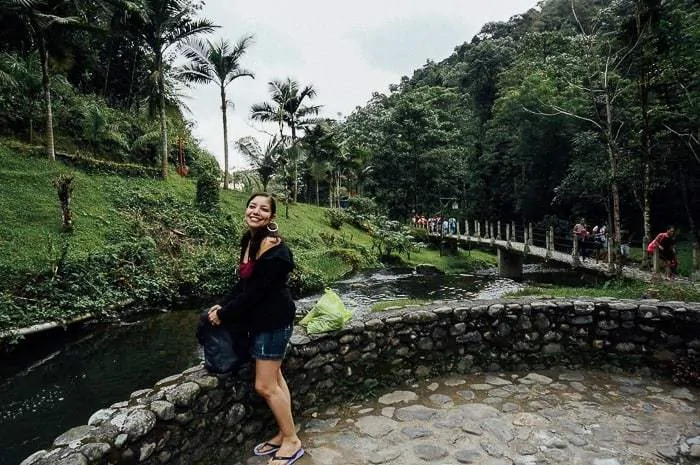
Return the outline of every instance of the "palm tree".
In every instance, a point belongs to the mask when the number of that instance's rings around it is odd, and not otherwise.
[[[159,114],[162,174],[163,178],[167,178],[168,172],[168,152],[167,129],[165,75],[168,70],[166,53],[168,49],[198,34],[212,32],[216,26],[207,19],[197,19],[193,17],[196,9],[189,0],[143,0],[145,13],[144,18],[144,24],[140,25],[140,35],[153,55],[151,70],[151,78],[154,82],[156,93],[156,106]]]
[[[49,158],[55,160],[53,125],[53,115],[51,99],[51,91],[49,67],[49,56],[47,44],[47,33],[56,25],[64,25],[79,24],[79,18],[72,16],[61,16],[52,13],[60,11],[59,6],[69,5],[65,0],[58,5],[47,5],[45,1],[39,0],[0,0],[0,13],[19,17],[26,26],[33,42],[33,46],[38,49],[41,66],[42,84],[45,112],[46,151]]]
[[[235,143],[238,148],[253,165],[261,180],[263,191],[267,191],[268,185],[270,180],[279,167],[284,148],[284,140],[279,138],[275,137],[268,141],[265,150],[262,150],[256,139],[249,136],[240,139]]]
[[[321,107],[317,105],[307,106],[302,104],[305,99],[313,99],[316,95],[316,91],[311,84],[300,90],[299,84],[295,81],[288,77],[285,81],[275,80],[268,83],[272,101],[252,105],[251,110],[251,118],[263,122],[275,122],[279,125],[280,135],[283,136],[283,127],[285,123],[291,130],[292,146],[296,145],[298,129],[303,129],[312,121],[308,117],[312,115],[317,115]],[[298,187],[298,167],[295,160],[292,168],[294,181],[293,200],[296,203]]]
[[[39,97],[42,91],[42,85],[41,72],[38,53],[37,51],[33,51],[25,56],[21,56],[4,52],[0,54],[0,84],[4,85],[13,90],[21,97],[20,104],[19,113],[23,119],[26,118],[28,125],[28,140],[31,145],[34,141],[34,120],[35,114],[41,110],[40,98]]]
[[[254,79],[254,74],[250,71],[241,68],[239,61],[253,40],[253,36],[244,36],[233,46],[223,39],[216,43],[193,39],[188,41],[184,54],[191,62],[181,68],[180,75],[185,80],[198,83],[214,83],[218,85],[220,91],[224,144],[224,188],[228,187],[229,167],[229,155],[228,140],[227,117],[226,113],[228,104],[226,97],[226,87],[236,79],[246,76]]]
[[[319,206],[320,205],[319,192],[319,182],[326,179],[330,171],[330,164],[328,161],[318,160],[313,160],[309,166],[309,173],[315,183],[315,189],[316,205]],[[330,191],[329,194],[330,197]]]

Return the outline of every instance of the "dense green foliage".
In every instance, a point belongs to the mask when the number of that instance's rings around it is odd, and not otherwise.
[[[133,306],[170,306],[179,302],[212,299],[226,291],[234,280],[246,193],[220,192],[220,208],[204,212],[195,206],[197,187],[193,181],[177,177],[166,182],[139,178],[128,178],[105,174],[87,174],[62,164],[18,153],[0,144],[0,177],[8,182],[0,183],[0,214],[4,219],[0,226],[0,330],[49,321],[64,321],[86,313],[110,317],[123,309],[119,306],[127,302]],[[335,236],[336,231],[325,224],[322,208],[298,206],[289,219],[279,218],[280,228],[293,250],[298,264],[290,283],[296,296],[320,290],[331,281],[363,268],[377,265],[376,257],[368,252],[370,238],[361,231],[345,225],[343,236]],[[74,175],[72,198],[73,230],[70,234],[61,232],[61,207],[52,181],[62,174]],[[332,246],[326,248],[318,233],[334,237]],[[201,164],[192,168],[201,175],[206,170]]]
[[[487,24],[470,42],[457,46],[451,56],[439,63],[429,62],[389,90],[388,94],[376,93],[366,105],[353,112],[338,131],[342,154],[366,153],[369,169],[363,183],[364,192],[380,200],[394,218],[405,218],[414,213],[444,214],[443,198],[458,198],[458,216],[484,220],[540,221],[548,214],[569,223],[579,216],[608,223],[615,239],[622,228],[632,231],[634,242],[653,236],[669,223],[678,224],[688,239],[697,239],[700,219],[700,165],[698,137],[700,114],[700,5],[688,0],[617,0],[547,0],[532,9],[505,22]]]

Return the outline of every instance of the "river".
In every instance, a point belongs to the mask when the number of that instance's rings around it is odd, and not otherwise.
[[[126,400],[131,392],[152,386],[156,381],[199,363],[201,357],[194,335],[198,309],[150,314],[135,321],[98,327],[82,337],[58,344],[51,352],[37,353],[29,366],[11,374],[13,360],[0,360],[4,377],[0,382],[2,401],[0,408],[0,465],[15,465],[36,450],[49,447],[54,438],[70,428],[86,423],[92,413],[117,401]],[[349,307],[358,312],[366,311],[373,302],[401,298],[416,298],[440,300],[457,300],[497,298],[505,293],[522,288],[523,284],[497,277],[492,273],[477,275],[419,275],[405,271],[379,271],[364,274],[336,283],[332,287]],[[565,275],[535,266],[526,270],[526,280],[549,281],[553,275]],[[313,305],[318,295],[298,300],[298,307],[303,310]],[[572,275],[570,279],[579,280],[580,276]]]

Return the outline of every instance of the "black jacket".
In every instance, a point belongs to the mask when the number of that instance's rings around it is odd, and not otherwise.
[[[233,289],[223,300],[218,315],[225,324],[244,325],[254,332],[270,331],[282,328],[293,323],[295,312],[295,306],[287,283],[289,275],[294,267],[293,256],[290,249],[283,242],[264,252],[255,262],[251,276],[246,279],[240,278]]]

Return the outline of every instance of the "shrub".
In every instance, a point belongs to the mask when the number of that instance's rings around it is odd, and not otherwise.
[[[219,183],[220,171],[218,163],[213,157],[202,156],[195,162],[195,170],[198,174],[196,189],[196,204],[201,211],[206,212],[211,212],[219,209],[220,199]]]
[[[297,265],[291,274],[289,280],[289,287],[294,298],[299,298],[305,295],[311,294],[322,291],[326,285],[324,278],[322,274],[310,268],[303,264],[297,263]]]
[[[364,215],[372,215],[378,213],[378,208],[376,203],[372,198],[356,196],[349,199],[348,204],[348,210],[353,213]]]
[[[331,227],[335,229],[340,229],[344,222],[346,221],[347,217],[344,211],[336,208],[335,208],[325,210],[325,215],[328,220]]]
[[[330,256],[339,258],[344,264],[350,267],[352,273],[358,271],[362,266],[363,258],[359,252],[355,250],[348,248],[335,248],[325,252]]]

